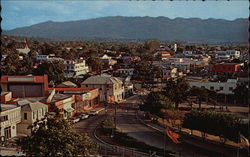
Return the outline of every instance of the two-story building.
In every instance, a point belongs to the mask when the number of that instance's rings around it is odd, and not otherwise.
[[[47,105],[48,103],[49,108],[49,112],[55,112],[57,109],[59,112],[60,118],[67,119],[71,117],[75,114],[75,109],[76,102],[75,95],[68,95],[64,94],[56,93],[55,89],[53,89],[50,94],[46,102]]]
[[[134,75],[135,71],[134,68],[130,68],[126,69],[117,69],[116,72],[120,74],[123,74],[127,76],[131,76]]]
[[[101,74],[101,75],[92,76],[88,78],[83,82],[81,83],[81,87],[84,88],[97,88],[99,89],[100,97],[100,101],[106,101],[110,103],[113,102],[117,102],[122,100],[124,91],[123,82],[117,78],[110,75],[105,74]]]
[[[85,112],[85,111],[90,109],[99,105],[99,89],[97,88],[51,88],[48,90],[55,90],[56,93],[71,96],[75,95],[75,105],[72,105],[75,111],[75,113],[80,113]]]
[[[89,72],[89,67],[85,64],[85,60],[82,58],[75,60],[66,60],[64,61],[65,69],[64,69],[66,76],[66,77],[70,78],[68,77],[76,77],[80,75],[83,75]]]
[[[19,135],[20,134],[30,135],[31,131],[35,129],[35,123],[43,123],[46,118],[45,116],[48,111],[48,105],[42,103],[37,101],[38,102],[32,102],[28,100],[22,100],[17,102],[21,107],[21,124],[20,122],[17,126]]]
[[[16,136],[17,136],[17,124],[21,122],[21,107],[14,104],[2,104],[1,102],[0,109],[0,131],[1,129],[0,135],[1,139],[0,140],[3,141],[7,140]]]

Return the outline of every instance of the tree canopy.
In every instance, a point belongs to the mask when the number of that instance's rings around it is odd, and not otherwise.
[[[65,77],[64,68],[64,64],[62,62],[58,61],[55,61],[51,62],[45,62],[41,64],[40,63],[34,71],[34,74],[37,75],[42,75],[47,74],[49,79],[50,82],[51,80],[55,82],[55,83],[59,83],[63,81],[64,81]]]
[[[186,113],[182,126],[189,129],[194,130],[198,130],[202,132],[207,133],[225,138],[232,140],[237,142],[238,138],[239,132],[246,136],[247,136],[248,132],[247,129],[247,125],[242,123],[242,122],[239,118],[234,115],[226,113],[222,113],[213,111],[207,111],[193,110],[190,112]]]
[[[82,156],[86,156],[91,154],[95,154],[98,148],[97,146],[88,136],[74,131],[66,120],[58,119],[48,119],[47,125],[40,126],[37,130],[33,132],[30,136],[19,138],[16,142],[27,155],[28,156],[39,156],[43,157],[46,156],[50,157],[61,156],[75,156],[79,155]]]
[[[162,117],[163,116],[161,112],[162,109],[169,109],[174,107],[174,105],[172,101],[161,92],[151,92],[146,98],[144,103],[141,107],[141,110],[148,111],[153,114],[155,114]]]
[[[176,80],[175,81],[171,79],[166,82],[166,86],[164,88],[164,92],[167,97],[172,101],[175,103],[175,108],[178,108],[179,104],[185,100],[186,100],[186,99],[188,92],[189,86],[185,79],[181,78],[180,78]]]

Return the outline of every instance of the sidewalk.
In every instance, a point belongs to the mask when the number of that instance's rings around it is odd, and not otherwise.
[[[20,150],[16,148],[10,148],[4,147],[0,147],[0,155],[3,156],[25,156],[25,154]]]

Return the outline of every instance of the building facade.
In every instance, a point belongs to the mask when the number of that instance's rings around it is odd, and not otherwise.
[[[223,72],[230,72],[234,73],[232,72],[237,72],[240,68],[242,65],[243,64],[235,63],[221,63],[219,64],[213,65],[212,70],[214,73]]]
[[[4,92],[12,92],[12,96],[15,98],[34,97],[48,96],[48,76],[46,75],[42,75],[44,76],[2,76],[0,81],[2,90]]]
[[[81,57],[81,59],[73,60],[65,60],[64,63],[65,67],[64,72],[65,70],[66,77],[76,77],[80,75],[83,75],[89,72],[89,68],[85,63],[85,59],[84,61]]]
[[[117,78],[110,75],[105,74],[101,74],[103,75],[92,76],[88,78],[83,82],[81,83],[81,87],[84,88],[97,88],[99,89],[100,97],[100,101],[106,101],[110,103],[115,102],[121,101],[123,98],[124,89],[123,82]]]
[[[18,133],[22,134],[29,135],[31,132],[35,127],[35,122],[37,123],[41,123],[45,120],[45,116],[48,111],[48,105],[44,104],[40,102],[35,102],[25,101],[25,103],[19,102],[21,107],[21,124],[20,122],[17,126],[18,130]]]
[[[0,127],[1,131],[0,138],[1,136],[1,141],[4,141],[14,137],[17,136],[17,124],[21,122],[21,107],[14,104],[1,104],[0,109],[1,109],[0,116]]]

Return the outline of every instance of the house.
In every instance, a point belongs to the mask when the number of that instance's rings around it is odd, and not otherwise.
[[[39,76],[12,76],[4,75],[6,76],[1,76],[1,82],[0,80],[2,91],[5,92],[12,92],[12,96],[15,98],[20,97],[18,98],[29,97],[34,97],[47,96],[48,94],[48,77],[47,75]]]
[[[20,53],[28,54],[30,51],[29,47],[28,46],[27,41],[25,38],[25,42],[19,42],[19,43],[15,45],[17,51]]]
[[[81,59],[73,60],[66,60],[64,61],[65,69],[64,69],[66,76],[66,77],[70,78],[68,77],[76,77],[80,75],[83,75],[89,72],[89,68],[86,64],[84,59],[83,61],[83,58],[79,58]]]
[[[104,55],[99,57],[101,60],[106,59],[104,60],[109,59],[113,58],[105,54]]]
[[[53,90],[52,90],[48,98],[47,99],[46,104],[48,104],[49,108],[49,112],[55,112],[57,109],[59,112],[60,118],[67,119],[71,117],[75,114],[75,106],[76,102],[75,95],[68,95],[64,94],[56,93],[55,89]]]
[[[0,109],[0,128],[1,132],[0,133],[1,141],[5,141],[16,136],[17,136],[17,124],[21,122],[21,107],[14,104],[2,104],[1,102]]]
[[[123,83],[124,89],[124,93],[123,94],[124,98],[126,98],[133,95],[134,91],[133,87],[134,89],[134,87],[132,83],[130,82],[131,78],[131,76],[126,76],[128,77],[118,77],[118,79],[120,79]]]
[[[171,67],[168,66],[168,67],[163,66],[162,69],[162,79],[165,80],[169,79],[170,78],[174,78],[178,76],[178,73],[177,68],[173,67],[169,66]]]
[[[234,50],[227,50],[223,51],[215,51],[215,53],[219,56],[223,54],[225,54],[229,56],[230,58],[234,59],[235,58],[239,58],[240,56],[240,51]]]
[[[234,79],[228,79],[227,82],[212,82],[206,79],[203,79],[199,77],[190,77],[188,78],[187,79],[188,84],[189,82],[190,87],[196,87],[205,88],[211,90],[218,92],[217,93],[229,95],[227,94],[233,94],[233,90],[237,87],[237,83],[238,81]]]
[[[12,97],[12,92],[1,92],[1,103],[5,104],[6,103],[9,101],[11,101]]]
[[[159,50],[161,51],[157,51],[156,54],[155,52],[153,56],[155,57],[159,56],[162,60],[167,59],[172,57],[170,52],[165,50]]]
[[[5,59],[6,59],[8,55],[2,55],[1,62],[1,66],[4,65]]]
[[[77,85],[74,83],[70,81],[66,81],[64,82],[63,82],[55,87],[59,88],[77,88]]]
[[[82,50],[84,48],[81,46],[74,46],[76,47],[70,46],[65,46],[61,47],[61,49],[65,50],[69,50],[67,51],[75,49],[78,50]]]
[[[124,56],[123,55],[122,60],[124,64],[128,64],[129,65],[133,63],[138,62],[142,59],[141,58],[137,56]]]
[[[44,62],[45,61],[50,62],[59,61],[63,62],[65,60],[63,58],[55,57],[55,55],[53,54],[49,54],[51,55],[37,55],[36,57],[36,61],[40,63]]]
[[[243,64],[242,62],[242,64],[238,63],[218,63],[220,64],[216,64],[212,66],[212,72],[216,73],[223,72],[231,72],[233,73],[238,71]]]
[[[75,105],[72,106],[75,110],[76,113],[80,113],[85,112],[85,111],[94,107],[98,106],[100,101],[99,98],[99,89],[97,88],[51,88],[48,90],[55,90],[55,92],[61,94],[71,96],[75,95]]]
[[[231,60],[231,59],[230,55],[226,54],[227,53],[223,53],[221,54],[217,54],[215,55],[215,59],[218,61],[227,61]]]
[[[104,62],[104,66],[105,66],[110,69],[112,69],[112,66],[116,64],[117,62],[117,60],[111,59],[103,59],[102,61]]]
[[[134,68],[130,68],[126,69],[117,69],[116,72],[120,74],[123,74],[127,76],[131,76],[134,75],[135,71]]]
[[[21,107],[21,123],[17,124],[18,135],[19,134],[21,134],[30,135],[32,130],[34,130],[36,126],[36,124],[43,123],[44,123],[46,118],[45,116],[48,111],[48,105],[45,104],[37,101],[38,102],[32,102],[28,100],[22,100],[17,102]]]
[[[110,75],[105,74],[101,74],[101,75],[92,76],[88,78],[83,82],[81,83],[81,87],[84,88],[98,88],[100,93],[100,101],[106,101],[110,103],[120,101],[123,99],[123,95],[124,91],[123,82],[117,78]]]

